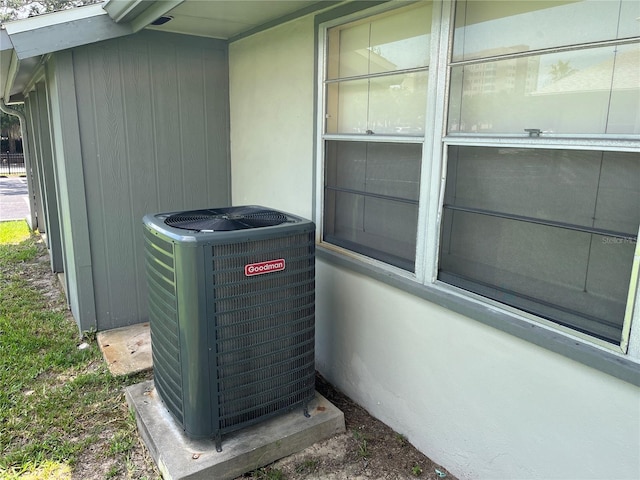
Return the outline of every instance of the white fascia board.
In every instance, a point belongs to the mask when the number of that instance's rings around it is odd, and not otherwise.
[[[148,7],[144,4],[150,2],[144,2],[141,0],[108,0],[103,6],[104,9],[113,20],[115,23],[125,23],[130,21],[138,15],[143,10]]]
[[[8,51],[9,50],[13,50],[13,44],[10,39],[9,35],[4,28],[0,28],[0,52]]]
[[[55,12],[46,13],[41,15],[10,21],[3,24],[4,27],[10,35],[20,33],[54,25],[67,23],[73,21],[91,17],[98,15],[105,15],[106,13],[101,4],[68,9]]]
[[[11,22],[5,24],[5,28],[10,38],[17,56],[20,60],[49,53],[126,35],[133,33],[130,26],[116,24],[107,14],[100,4],[87,7],[83,7]]]
[[[8,102],[10,101],[10,90],[16,76],[19,62],[18,61],[13,50],[3,50],[0,54],[0,97],[4,99]]]
[[[13,45],[8,34],[5,29],[0,29],[0,97],[5,99],[5,89],[10,79],[10,69],[13,61],[12,59],[14,54]]]
[[[157,0],[152,2],[141,0],[108,0],[103,6],[104,9],[113,20],[117,23],[127,23],[131,25],[134,33],[146,27],[157,19],[185,1],[186,0]]]
[[[159,0],[154,2],[134,19],[130,23],[134,32],[137,32],[148,26],[157,19],[165,14],[185,1],[186,0]]]

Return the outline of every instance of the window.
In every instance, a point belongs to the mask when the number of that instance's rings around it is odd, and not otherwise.
[[[640,51],[637,37],[638,23],[632,2],[518,2],[460,1],[456,3],[451,61],[446,146],[447,167],[437,279],[614,345],[623,344],[630,281],[640,216],[640,159],[637,151],[621,151],[615,140],[640,133],[638,106],[640,95]],[[489,145],[497,136],[504,146]],[[465,137],[465,144],[456,143],[456,136]]]
[[[626,351],[637,292],[638,262],[637,236],[640,223],[640,26],[640,5],[636,0],[510,1],[461,0],[447,4],[425,2],[328,25],[325,29],[322,152],[322,242],[329,247],[362,254],[362,262],[399,267],[424,288],[452,292],[477,305],[487,304],[528,321],[538,322],[621,353]]]
[[[323,237],[325,241],[411,271],[414,267],[416,247],[418,206],[429,54],[430,4],[418,4],[329,28],[326,33],[327,39],[326,73],[324,81],[326,105],[324,137],[324,186]]]

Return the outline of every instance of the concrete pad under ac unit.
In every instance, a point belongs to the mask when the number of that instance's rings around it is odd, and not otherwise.
[[[305,417],[301,408],[222,436],[222,452],[217,452],[214,440],[190,440],[165,407],[155,390],[152,380],[127,387],[126,392],[127,402],[136,415],[139,432],[165,480],[231,479],[304,449],[318,442],[345,431],[344,414],[318,392],[308,407],[310,418]]]

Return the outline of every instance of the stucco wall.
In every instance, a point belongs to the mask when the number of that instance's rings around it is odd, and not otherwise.
[[[407,436],[418,448],[461,478],[488,479],[632,479],[640,474],[640,389],[595,370],[366,277],[317,260],[317,369],[329,380],[380,419]],[[313,18],[305,18],[233,43],[230,47],[232,202],[265,204],[310,217],[313,210],[313,88],[315,80],[313,65]]]
[[[231,148],[235,158],[231,165],[232,197],[234,205],[259,204],[283,210],[309,218],[312,214],[313,184],[313,129],[314,85],[313,18],[308,18],[284,25],[277,29],[230,44],[230,60],[231,136]]]

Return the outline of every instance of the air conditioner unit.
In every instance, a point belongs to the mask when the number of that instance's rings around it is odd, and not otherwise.
[[[214,438],[220,451],[222,435],[298,407],[307,415],[306,406],[315,394],[314,344],[315,323],[315,225],[310,220],[256,205],[148,215],[144,217],[145,256],[155,388],[166,407],[190,438]]]

